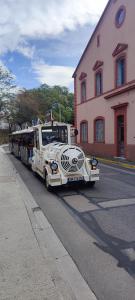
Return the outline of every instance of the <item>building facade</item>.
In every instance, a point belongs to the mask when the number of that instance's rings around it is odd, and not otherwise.
[[[107,5],[87,46],[83,54],[73,75],[74,79],[74,85],[75,101],[74,105],[75,119],[75,124],[79,133],[77,139],[77,143],[81,145],[84,149],[91,154],[107,157],[124,157],[130,160],[135,160],[135,37],[134,32],[135,28],[134,24],[135,0],[110,0]]]

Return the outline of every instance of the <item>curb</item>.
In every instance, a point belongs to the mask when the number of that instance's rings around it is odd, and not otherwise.
[[[97,157],[98,161],[102,163],[111,164],[120,166],[124,168],[131,169],[135,170],[135,165],[131,165],[127,163],[125,163],[118,161],[111,160]]]
[[[83,300],[81,299],[90,300],[98,300],[94,294],[91,290],[79,271],[77,267],[59,239],[55,233],[51,225],[34,199],[32,195],[26,186],[18,172],[16,170],[16,177],[17,183],[21,188],[22,200],[24,203],[30,223],[42,255],[44,258],[47,265],[50,270],[51,276],[54,283],[58,291],[59,296],[61,300]],[[13,164],[9,158],[8,159],[11,165],[15,168]],[[6,152],[1,146],[2,152]]]

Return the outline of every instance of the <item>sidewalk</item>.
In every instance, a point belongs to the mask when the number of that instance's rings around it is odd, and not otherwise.
[[[127,169],[134,170],[135,172],[135,162],[131,162],[126,160],[127,159],[118,158],[114,158],[110,159],[106,158],[97,157],[98,161],[104,164],[109,164],[121,167]]]
[[[99,162],[100,163],[111,165],[118,166],[123,168],[128,169],[135,171],[135,162],[132,162],[127,160],[123,158],[117,157],[110,158],[102,157],[95,156],[96,158]],[[91,158],[94,155],[91,155],[87,153],[86,152],[86,156]]]
[[[14,168],[11,162],[1,146],[0,149],[0,300],[83,300],[96,300],[96,298],[82,277],[73,261],[63,246],[45,217],[20,177]]]

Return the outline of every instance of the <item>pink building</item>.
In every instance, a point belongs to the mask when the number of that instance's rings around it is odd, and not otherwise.
[[[86,151],[94,155],[109,157],[117,156],[118,157],[122,156],[130,160],[135,160],[135,0],[110,0],[107,5],[87,46],[81,58],[73,75],[74,79],[75,105],[74,104],[75,114],[75,124],[78,129],[79,133],[77,141]]]

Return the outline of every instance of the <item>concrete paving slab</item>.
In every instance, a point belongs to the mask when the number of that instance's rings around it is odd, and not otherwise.
[[[68,196],[64,197],[64,199],[69,206],[70,204],[70,207],[76,210],[81,213],[83,212],[90,211],[98,210],[99,208],[99,207],[92,203],[85,197],[81,195],[74,195],[72,196]]]
[[[77,192],[76,191],[72,189],[72,192],[70,187],[68,188],[69,187],[64,187],[62,190],[58,190],[58,193],[59,197],[64,198],[62,197],[68,196],[72,194],[73,195],[77,195]]]
[[[47,219],[45,217],[43,213],[39,207],[38,207],[34,209],[33,210],[34,214],[39,225],[42,230],[45,229],[51,228],[51,226]]]
[[[59,259],[57,258],[62,257],[69,254],[67,252],[66,250],[63,246],[61,242],[57,236],[56,235],[54,231],[51,226],[46,227],[47,222],[48,222],[42,212],[41,211],[39,215],[36,214],[36,218],[38,223],[41,224],[44,237],[45,245],[47,245],[48,250],[55,259]],[[44,221],[43,223],[43,218],[47,221]]]

